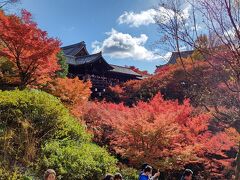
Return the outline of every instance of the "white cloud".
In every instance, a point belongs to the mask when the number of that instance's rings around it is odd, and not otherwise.
[[[157,11],[153,9],[148,9],[150,10],[139,12],[141,13],[127,12],[125,11],[118,19],[119,24],[127,24],[133,27],[138,27],[142,25],[147,25],[155,23],[154,16],[155,18]]]
[[[102,42],[96,41],[92,43],[93,53],[98,53],[96,52],[102,51],[103,53],[108,55],[113,58],[125,59],[142,60],[150,61],[155,60],[161,60],[169,56],[169,54],[168,53],[166,57],[164,56],[159,55],[159,51],[157,50],[152,51],[145,48],[144,46],[148,40],[148,36],[144,34],[142,34],[138,37],[134,37],[129,34],[125,34],[121,32],[119,32],[114,29],[112,29],[112,31],[107,33],[108,37]]]
[[[157,18],[159,22],[164,23],[170,22],[168,21],[173,18],[174,14],[174,13],[172,10],[164,8],[165,7],[160,7],[157,9],[150,9],[145,11],[141,11],[140,13],[131,12],[127,12],[125,11],[118,19],[118,23],[121,24],[126,24],[131,26],[132,27],[138,27],[144,25],[154,24],[155,22],[155,18]],[[186,4],[181,13],[177,14],[180,19],[188,19],[190,16],[191,5],[190,4]]]

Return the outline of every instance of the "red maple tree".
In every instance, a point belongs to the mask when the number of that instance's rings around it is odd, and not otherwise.
[[[33,85],[45,82],[59,69],[56,56],[60,49],[60,44],[59,40],[52,38],[48,38],[47,32],[43,31],[37,27],[37,24],[33,22],[31,18],[31,14],[25,10],[22,10],[20,18],[15,15],[5,15],[3,11],[0,11],[0,56],[6,58],[13,63],[17,71],[16,72],[19,79],[19,87],[22,88],[26,87],[28,85]]]
[[[237,144],[228,138],[227,134],[219,134],[215,135],[208,130],[209,122],[211,118],[210,114],[193,108],[187,99],[181,105],[176,101],[166,100],[158,93],[151,101],[147,102],[139,101],[136,106],[130,107],[124,106],[123,104],[103,103],[96,103],[91,102],[88,106],[84,116],[85,121],[89,128],[95,134],[95,141],[102,145],[108,144],[110,148],[123,157],[127,158],[131,165],[138,167],[142,163],[146,162],[150,163],[156,167],[160,167],[162,170],[179,169],[189,163],[197,163],[208,164],[213,161],[206,155],[213,154],[218,154],[223,155],[225,151],[230,149]],[[218,151],[214,151],[216,146],[209,146],[210,141],[215,143],[219,149]],[[228,159],[226,160],[222,160],[222,164],[218,166],[225,167],[224,164],[227,160],[232,163],[233,159]]]

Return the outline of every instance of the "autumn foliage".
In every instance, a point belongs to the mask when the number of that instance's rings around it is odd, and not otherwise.
[[[138,68],[134,66],[127,66],[128,68],[139,74],[143,76],[149,76],[151,75],[147,72],[149,71],[144,70],[146,71],[143,71]]]
[[[192,58],[178,59],[176,64],[163,66],[157,69],[154,75],[150,75],[147,71],[142,71],[133,66],[127,67],[147,78],[140,80],[133,80],[110,88],[111,92],[106,101],[98,102],[88,101],[91,94],[91,83],[81,81],[78,77],[71,79],[66,77],[68,68],[65,57],[60,51],[60,43],[57,39],[49,38],[46,32],[39,29],[32,20],[29,12],[23,10],[20,17],[13,15],[7,16],[0,10],[0,83],[13,84],[23,89],[27,87],[39,88],[59,98],[72,114],[77,117],[80,123],[85,123],[90,131],[94,136],[94,141],[99,145],[106,147],[121,160],[128,165],[138,168],[143,163],[148,163],[165,171],[177,171],[190,164],[201,164],[206,173],[206,177],[225,178],[225,174],[232,172],[237,149],[240,139],[238,128],[229,128],[229,126],[239,127],[236,120],[239,115],[239,106],[236,94],[227,90],[230,88],[234,90],[237,88],[234,82],[233,74],[227,70],[231,67],[223,61],[219,61],[223,57],[230,57],[227,52],[222,50],[207,59],[196,51]],[[215,112],[224,115],[226,122],[234,122],[230,125],[223,122],[219,123]],[[213,70],[212,65],[216,67],[218,71]],[[233,64],[236,68],[239,64]]]
[[[159,167],[163,170],[180,169],[186,164],[199,162],[209,164],[209,161],[214,162],[205,157],[209,154],[224,154],[225,150],[228,150],[236,145],[226,134],[217,134],[215,135],[208,130],[209,122],[211,118],[210,114],[201,111],[197,111],[190,105],[188,100],[185,100],[182,105],[175,101],[166,101],[159,93],[149,102],[139,101],[136,106],[130,107],[124,106],[123,104],[101,103],[91,103],[88,107],[84,118],[88,126],[95,135],[95,141],[99,143],[109,144],[110,148],[111,149],[122,156],[122,158],[127,158],[130,164],[137,167],[144,162],[148,162],[157,167]],[[209,142],[214,142],[215,146],[209,146]],[[214,147],[220,147],[216,152]],[[232,162],[233,158],[228,161]],[[225,139],[224,143],[221,139]]]
[[[148,101],[154,97],[157,93],[161,92],[165,99],[177,99],[181,102],[186,98],[190,98],[190,100],[196,104],[200,103],[200,97],[204,92],[205,88],[199,88],[202,82],[199,81],[199,77],[203,77],[203,74],[209,74],[209,76],[205,77],[208,80],[209,84],[213,84],[214,79],[210,78],[212,73],[207,63],[203,61],[194,62],[189,58],[184,59],[185,68],[184,69],[180,63],[174,64],[161,67],[157,69],[155,74],[151,76],[140,81],[136,80],[129,81],[125,83],[111,88],[112,91],[116,93],[120,100],[121,101],[128,105],[132,105],[139,101],[143,100],[144,101]]]
[[[47,32],[43,31],[37,27],[37,24],[33,22],[31,18],[31,14],[25,10],[22,10],[21,17],[14,15],[5,15],[3,11],[0,11],[0,56],[6,58],[13,63],[15,68],[16,72],[15,76],[18,78],[18,82],[13,82],[18,84],[22,88],[28,85],[34,85],[43,83],[49,80],[59,68],[56,55],[60,50],[60,42],[56,39],[48,37]]]
[[[83,108],[86,104],[87,103],[91,93],[90,87],[91,89],[91,83],[89,82],[84,83],[83,81],[79,80],[79,78],[77,77],[73,79],[65,78],[57,78],[52,81],[49,84],[45,89],[48,92],[52,94],[57,97],[59,97],[62,102],[66,105],[75,116],[80,117],[81,117]]]

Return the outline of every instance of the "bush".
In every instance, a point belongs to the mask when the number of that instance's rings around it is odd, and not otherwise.
[[[0,136],[2,137],[0,140],[0,148],[5,152],[0,154],[0,158],[11,164],[15,163],[16,158],[22,165],[27,165],[34,160],[41,146],[46,140],[58,138],[58,139],[69,138],[77,140],[75,141],[85,142],[89,140],[90,136],[86,134],[83,127],[77,124],[73,118],[69,114],[66,108],[62,105],[58,99],[46,93],[34,90],[30,91],[5,91],[0,93]]]
[[[120,172],[124,178],[124,180],[138,180],[139,174],[139,173],[136,169],[132,168],[131,168],[126,167],[122,168]]]
[[[38,171],[31,174],[42,174],[49,166],[54,167],[60,167],[61,163],[63,167],[56,170],[60,173],[66,175],[66,171],[68,177],[78,174],[79,167],[83,167],[83,165],[90,165],[86,170],[85,168],[85,173],[89,175],[99,175],[115,167],[115,160],[103,149],[91,143],[91,136],[86,132],[84,127],[71,116],[68,111],[57,98],[47,93],[35,90],[26,90],[22,91],[17,90],[13,91],[8,91],[0,92],[0,163],[0,167],[3,167],[11,173],[15,170],[11,167],[18,167],[19,171],[23,173],[30,169],[37,169]],[[54,154],[58,154],[63,152],[63,154],[54,160]],[[60,162],[61,158],[67,159],[64,162]],[[42,156],[45,159],[42,161]],[[78,163],[76,167],[76,162]]]
[[[21,172],[19,167],[15,167],[10,170],[5,168],[1,164],[0,171],[0,179],[3,180],[1,179],[8,180],[35,180],[38,178],[29,175],[28,172],[24,173]]]
[[[0,177],[1,179],[10,180],[15,180],[22,179],[23,177],[23,175],[16,169],[14,169],[11,171],[8,170],[3,167],[1,167],[0,170]]]
[[[61,142],[57,141],[47,143],[43,150],[43,158],[42,165],[43,169],[50,167],[56,170],[57,174],[62,177],[58,179],[88,179],[90,180],[95,179],[99,179],[108,172],[116,172],[116,160],[108,154],[106,150],[96,145],[87,143],[79,145],[74,142],[68,141]]]

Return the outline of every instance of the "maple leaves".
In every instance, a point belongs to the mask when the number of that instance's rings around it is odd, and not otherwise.
[[[207,113],[197,111],[191,106],[188,100],[185,100],[182,105],[175,101],[167,101],[158,93],[151,101],[147,102],[139,101],[136,106],[130,107],[124,106],[123,104],[101,103],[90,103],[84,115],[84,119],[95,136],[95,141],[101,144],[105,140],[104,144],[109,144],[110,148],[123,157],[127,158],[133,166],[137,166],[144,162],[148,162],[165,170],[168,169],[176,169],[176,167],[180,168],[186,164],[192,162],[205,162],[204,155],[214,150],[211,146],[207,146],[209,139],[215,136],[208,130],[209,123],[211,116]],[[231,141],[227,141],[223,148],[218,149],[222,151],[231,147],[234,143]],[[222,143],[215,138],[215,143]],[[221,138],[225,138],[227,134],[223,134]]]
[[[63,103],[67,106],[74,115],[78,117],[81,117],[83,108],[86,104],[90,96],[91,92],[90,87],[91,89],[91,83],[89,82],[84,83],[84,82],[80,80],[78,79],[80,78],[76,77],[74,79],[64,78],[57,78],[52,81],[46,88],[46,92],[47,91],[55,96],[59,97]]]
[[[225,74],[227,79],[227,83],[220,83],[217,75],[209,68],[209,64],[204,61],[194,61],[190,58],[183,59],[184,63],[177,59],[177,64],[162,67],[157,70],[155,75],[149,77],[141,81],[129,81],[123,84],[111,88],[117,95],[121,101],[130,106],[130,107],[120,104],[101,102],[87,102],[91,93],[91,86],[90,82],[85,83],[77,78],[72,79],[64,78],[57,78],[56,73],[61,77],[65,77],[67,73],[67,67],[63,58],[58,64],[56,55],[59,53],[59,47],[60,43],[57,39],[47,38],[47,33],[39,29],[36,24],[32,21],[30,12],[23,10],[21,18],[14,15],[7,16],[0,11],[0,56],[4,58],[0,65],[1,70],[0,79],[7,74],[14,75],[14,82],[16,82],[23,88],[29,85],[36,85],[48,82],[47,86],[44,87],[46,91],[60,98],[65,105],[73,114],[81,120],[82,116],[90,131],[94,132],[94,141],[103,146],[109,145],[109,149],[118,154],[123,158],[127,158],[130,164],[137,167],[140,163],[147,162],[164,170],[174,169],[174,170],[182,168],[185,164],[198,162],[207,164],[206,167],[214,170],[220,167],[229,167],[234,158],[229,158],[225,153],[231,149],[236,150],[236,146],[240,139],[239,133],[233,129],[229,129],[224,132],[219,132],[215,134],[209,130],[209,122],[212,117],[207,113],[190,105],[190,101],[195,107],[204,102],[211,106],[208,110],[211,112],[217,107],[214,107],[216,100],[220,99],[222,104],[229,105],[226,107],[235,108],[231,106],[235,96],[229,93],[224,92],[228,84],[232,88],[236,88],[231,83],[231,73]],[[131,69],[140,74],[148,76],[149,74],[132,66]],[[229,108],[222,106],[218,107],[218,109],[226,111],[230,112]],[[220,67],[226,71],[229,67],[222,63]],[[196,51],[195,57],[202,59]],[[217,58],[210,60],[215,64]],[[59,63],[65,69],[60,70]],[[220,56],[227,56],[224,51]],[[210,91],[206,87],[210,87],[214,90]],[[209,75],[203,77],[202,74]],[[186,101],[186,97],[191,98]],[[213,92],[216,88],[217,93]],[[215,157],[221,157],[221,160]]]
[[[151,75],[147,72],[149,71],[143,71],[139,69],[134,66],[130,66],[128,67],[127,65],[128,68],[139,74],[143,76],[149,76]]]
[[[30,13],[25,10],[22,10],[22,15],[20,18],[15,15],[6,16],[1,10],[0,13],[0,56],[4,57],[13,63],[17,71],[17,75],[19,79],[20,88],[24,88],[28,85],[43,83],[49,80],[51,76],[53,76],[55,71],[59,69],[56,56],[60,49],[60,43],[57,39],[49,38],[48,37],[46,32],[39,29],[36,24],[32,21]]]
[[[212,74],[209,69],[209,64],[203,61],[199,61],[193,62],[190,57],[189,58],[183,59],[185,67],[184,69],[180,63],[175,64],[171,65],[168,65],[158,68],[153,76],[151,76],[140,81],[130,81],[118,86],[111,88],[111,90],[117,94],[121,100],[123,102],[129,105],[134,104],[139,100],[148,101],[153,98],[156,94],[160,92],[166,99],[177,99],[181,102],[186,98],[190,98],[193,103],[193,100],[195,104],[200,103],[201,96],[204,91],[204,85],[200,87],[198,86],[203,82],[200,82],[199,77],[201,77],[205,74],[209,74],[209,76],[205,78],[208,80],[210,85],[213,81],[210,75]]]
[[[231,156],[235,154],[240,135],[233,129],[229,129],[225,132],[212,132],[209,127],[213,117],[208,113],[202,109],[192,107],[189,100],[184,100],[181,104],[176,100],[166,100],[159,93],[148,102],[140,101],[131,107],[126,106],[122,103],[118,104],[103,102],[89,102],[85,108],[84,119],[88,128],[94,135],[94,141],[103,146],[108,146],[110,151],[114,152],[122,157],[127,159],[129,164],[136,167],[143,163],[148,162],[164,171],[181,169],[187,164],[202,164],[205,170],[213,176],[221,178],[224,176],[220,172],[233,170],[232,164],[235,160]]]

